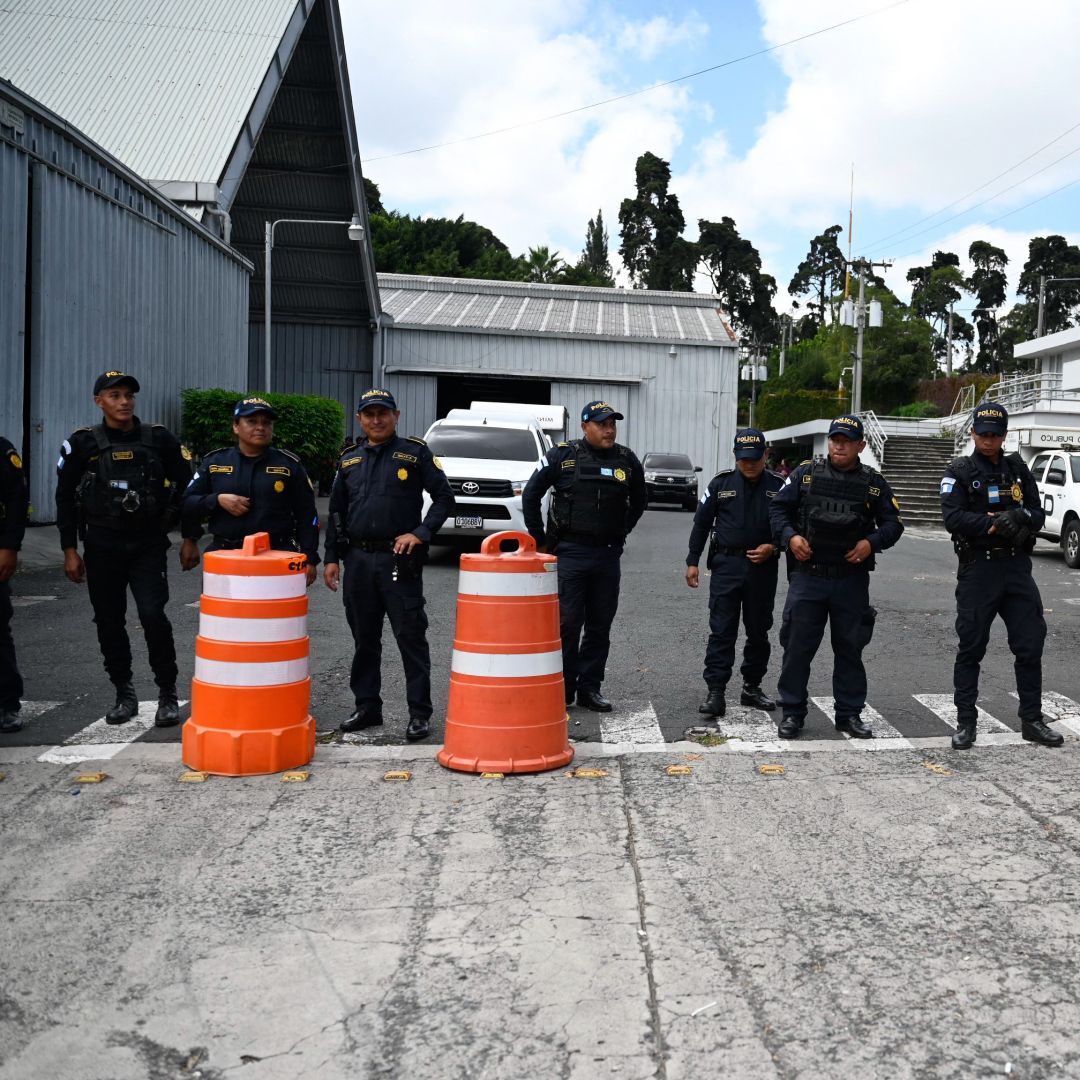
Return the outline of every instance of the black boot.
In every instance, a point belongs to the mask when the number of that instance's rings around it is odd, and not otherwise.
[[[976,719],[960,719],[957,729],[951,740],[951,745],[954,750],[966,750],[971,748],[976,740]]]
[[[107,712],[105,718],[106,723],[110,725],[121,725],[131,720],[138,712],[139,703],[131,682],[127,682],[116,685],[116,701],[114,707]]]
[[[179,724],[179,706],[175,686],[160,687],[158,706],[155,716],[155,727],[170,727]]]
[[[0,733],[8,734],[15,733],[23,729],[26,725],[28,721],[20,715],[19,710],[4,709],[0,711]]]
[[[1023,739],[1050,747],[1059,747],[1063,745],[1064,739],[1061,733],[1052,730],[1041,717],[1022,721],[1021,734]]]
[[[790,715],[784,715],[778,725],[777,733],[779,738],[784,739],[792,739],[797,738],[804,725],[803,718]]]
[[[706,699],[698,708],[699,713],[707,714],[716,717],[724,716],[726,711],[726,706],[724,693],[723,689],[716,689],[710,688]]]
[[[602,696],[599,690],[585,690],[579,689],[577,693],[577,704],[582,707],[597,712],[611,712],[613,707],[611,702]]]
[[[775,702],[764,693],[759,685],[752,686],[744,684],[740,698],[740,704],[755,707],[767,711],[773,711],[776,706]]]
[[[380,709],[375,708],[362,712],[358,708],[344,721],[340,725],[340,731],[347,733],[353,733],[371,727],[383,725],[383,716]]]
[[[430,734],[430,728],[429,721],[426,719],[411,717],[408,723],[405,737],[407,741],[412,742],[419,741],[428,738]]]
[[[854,738],[864,739],[873,738],[872,730],[866,723],[862,721],[859,715],[836,718],[835,725],[836,730],[847,734]]]

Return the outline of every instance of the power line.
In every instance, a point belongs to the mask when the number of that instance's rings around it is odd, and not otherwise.
[[[911,0],[893,0],[893,2],[868,12],[832,24],[768,47],[680,76],[599,101],[472,135],[384,155],[365,158],[366,164],[425,152],[487,138],[577,114],[658,90],[771,53],[792,45],[867,19],[911,2]]]

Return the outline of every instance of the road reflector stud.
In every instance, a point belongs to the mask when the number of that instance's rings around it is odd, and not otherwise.
[[[0,782],[1,782],[6,778],[6,774],[1,772],[0,773]]]
[[[502,772],[485,772],[480,774],[480,779],[504,779],[506,775]]]
[[[692,768],[688,765],[671,764],[665,767],[665,772],[667,776],[687,776],[692,774]]]
[[[603,778],[608,776],[607,769],[587,767],[579,767],[570,771],[569,776],[580,779],[586,779]]]
[[[210,774],[206,771],[194,770],[187,770],[178,777],[178,782],[183,783],[200,783],[204,782],[208,779]]]
[[[336,729],[325,732],[316,732],[316,743],[325,745],[333,742],[337,734]]]
[[[930,761],[922,761],[921,764],[923,767],[937,775],[948,776],[952,776],[952,771],[939,763]]]
[[[406,782],[412,779],[412,772],[405,770],[392,770],[385,773],[383,777],[384,781]]]
[[[785,775],[785,766],[778,764],[761,764],[758,770],[761,775]]]
[[[305,770],[297,770],[284,772],[281,777],[281,782],[287,782],[291,783],[302,782],[306,782],[311,775],[309,771]]]
[[[100,783],[109,777],[105,772],[85,772],[79,774],[75,777],[73,782],[77,784],[91,784]]]

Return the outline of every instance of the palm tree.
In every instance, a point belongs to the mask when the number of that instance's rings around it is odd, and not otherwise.
[[[535,248],[529,248],[524,261],[524,268],[527,281],[540,283],[556,283],[564,272],[566,265],[557,252],[552,253],[547,246],[540,246]]]

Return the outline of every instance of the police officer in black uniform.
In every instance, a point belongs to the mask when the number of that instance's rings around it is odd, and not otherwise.
[[[958,648],[954,665],[954,700],[957,711],[957,729],[951,741],[955,750],[969,749],[976,740],[978,682],[994,616],[1000,616],[1006,625],[1009,646],[1014,655],[1022,738],[1048,746],[1062,746],[1063,736],[1049,728],[1042,716],[1042,651],[1047,630],[1041,597],[1032,575],[1030,553],[1046,518],[1035,481],[1019,454],[1004,454],[1002,448],[1008,424],[1007,410],[997,403],[983,403],[975,409],[971,432],[975,448],[972,454],[952,460],[941,481],[941,502],[944,524],[951,534],[959,560],[956,591]]]
[[[314,583],[318,561],[318,518],[312,486],[303,465],[294,453],[271,446],[276,412],[268,402],[255,396],[239,400],[233,408],[233,428],[238,444],[207,453],[184,494],[183,509],[181,564],[186,571],[199,563],[198,539],[203,535],[203,521],[207,519],[213,539],[207,551],[242,547],[246,535],[267,531],[274,549],[303,551],[307,558],[307,585]]]
[[[772,650],[769,642],[778,572],[778,547],[773,543],[769,517],[769,504],[784,481],[765,467],[766,438],[760,430],[749,428],[736,432],[733,449],[737,468],[720,473],[711,480],[697,507],[686,560],[686,582],[692,589],[699,586],[699,562],[706,540],[710,539],[707,565],[711,572],[709,593],[710,631],[703,674],[709,692],[699,711],[716,717],[725,715],[725,689],[732,672],[741,611],[746,637],[741,672],[743,683],[740,703],[771,711],[776,705],[760,688]]]
[[[23,683],[17,664],[11,626],[13,612],[10,581],[15,572],[26,525],[28,506],[28,490],[22,463],[16,449],[6,438],[0,437],[0,733],[16,733],[26,725],[20,714]]]
[[[787,479],[771,503],[770,516],[775,541],[788,551],[789,586],[779,638],[784,651],[778,687],[782,718],[777,728],[780,739],[796,738],[804,725],[810,669],[828,620],[834,656],[833,679],[836,730],[857,738],[872,738],[871,728],[859,717],[866,700],[867,682],[861,653],[871,638],[876,612],[869,604],[869,572],[874,569],[875,555],[894,545],[903,531],[898,504],[885,478],[859,461],[858,455],[865,446],[862,421],[857,416],[845,415],[830,422],[827,460],[802,463]]]
[[[582,439],[558,444],[547,453],[544,464],[532,475],[521,497],[526,528],[539,544],[557,552],[560,622],[566,702],[577,704],[598,713],[611,711],[612,703],[600,694],[610,645],[610,628],[617,610],[621,573],[620,561],[625,541],[647,506],[647,493],[642,466],[632,451],[616,442],[617,422],[625,417],[604,400],[586,403],[581,414]],[[553,489],[547,526],[542,520],[541,500],[547,490]]]
[[[106,671],[116,687],[116,703],[104,717],[109,724],[124,724],[138,713],[138,700],[132,684],[131,649],[125,623],[128,587],[135,600],[160,696],[154,723],[165,728],[179,723],[176,683],[178,675],[172,629],[164,610],[169,596],[166,563],[168,531],[179,515],[180,500],[191,477],[190,456],[173,434],[160,425],[142,424],[133,411],[140,383],[130,374],[112,370],[99,376],[94,383],[94,401],[103,413],[101,425],[77,430],[63,443],[58,463],[57,516],[66,576],[74,583],[87,583]],[[85,561],[78,553],[77,539],[83,538]]]
[[[382,724],[381,673],[381,640],[384,616],[388,616],[404,664],[409,718],[405,739],[415,741],[429,737],[431,716],[430,665],[422,574],[428,544],[453,509],[453,495],[440,464],[420,437],[398,437],[396,429],[400,413],[389,390],[372,388],[362,395],[357,414],[364,437],[342,453],[330,497],[325,553],[324,582],[336,592],[344,560],[344,602],[355,645],[350,682],[356,709],[340,728],[349,733]],[[421,522],[423,491],[431,495],[432,505]]]

